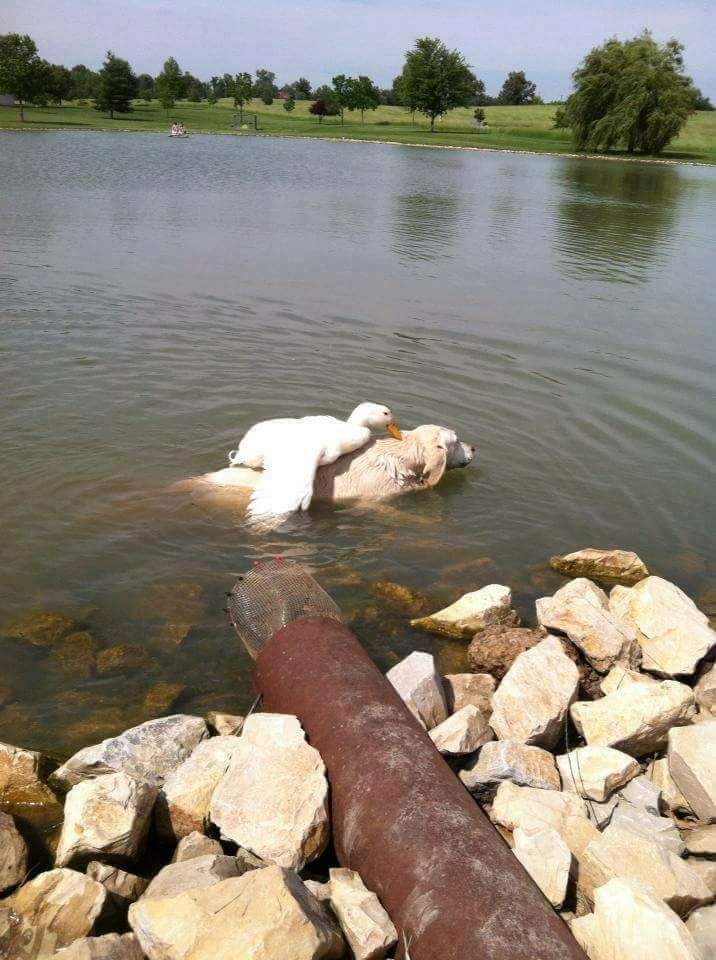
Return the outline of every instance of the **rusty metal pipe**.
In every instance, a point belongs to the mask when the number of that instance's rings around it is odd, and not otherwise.
[[[423,730],[345,624],[327,618],[301,619],[278,631],[257,656],[254,681],[268,711],[296,714],[324,760],[330,781],[333,837],[340,864],[358,871],[368,888],[376,892],[402,935],[399,958],[407,941],[411,960],[586,960],[575,940],[461,783],[449,768]]]

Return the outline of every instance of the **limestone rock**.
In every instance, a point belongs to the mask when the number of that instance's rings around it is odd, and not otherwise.
[[[33,932],[27,936],[45,944],[59,948],[90,934],[105,905],[107,894],[103,885],[76,871],[65,868],[58,868],[40,874],[21,887],[7,903],[20,917],[23,930]],[[30,957],[44,954],[28,951]]]
[[[506,780],[498,788],[490,814],[492,820],[510,830],[522,828],[529,832],[538,829],[554,828],[561,833],[564,820],[571,817],[579,817],[586,821],[587,813],[584,802],[574,794],[516,785]]]
[[[590,580],[579,578],[569,582],[552,596],[539,599],[536,604],[538,622],[545,628],[564,633],[599,673],[606,673],[618,660],[629,664],[632,659],[632,648],[636,639],[633,630],[619,623],[609,611],[609,602],[605,593]]]
[[[658,817],[660,813],[660,791],[656,784],[643,774],[630,780],[628,784],[620,788],[618,792],[620,797],[635,807],[641,808],[653,816]]]
[[[619,549],[586,548],[567,554],[550,557],[549,566],[557,572],[570,577],[584,577],[601,582],[633,585],[649,575],[646,566],[636,553]]]
[[[272,714],[252,714],[245,722],[238,746],[234,751],[227,771],[214,792],[210,809],[211,821],[219,827],[223,836],[246,848],[269,863],[300,869],[324,850],[329,837],[328,790],[324,764],[318,752],[306,742],[304,733],[295,717]]]
[[[610,747],[586,746],[557,757],[557,764],[561,777],[563,790],[574,792],[585,798],[600,802],[605,802],[614,791],[639,774],[640,768],[638,762],[628,755]]]
[[[3,743],[0,743],[0,797],[29,787],[33,787],[41,781],[40,772],[42,760],[41,753]]]
[[[556,830],[550,828],[542,829],[531,832],[524,828],[517,828],[514,832],[514,845],[513,852],[553,907],[559,909],[563,904],[568,886],[572,856],[564,840]]]
[[[637,670],[629,669],[622,664],[616,663],[601,681],[600,686],[601,691],[605,695],[612,693],[621,688],[632,683],[655,684],[659,681],[648,675],[641,673]]]
[[[157,786],[161,785],[170,772],[188,757],[200,741],[208,737],[208,730],[202,718],[180,714],[151,720],[129,729],[118,736],[107,739],[98,744],[83,748],[52,774],[51,782],[59,788],[66,790],[87,778],[122,770],[136,779],[144,780]]]
[[[254,960],[328,960],[342,956],[345,942],[323,906],[311,894],[295,873],[277,866],[270,866],[236,878],[228,879],[201,890],[190,890],[171,898],[140,900],[130,908],[130,923],[146,955],[154,960],[236,960],[249,957]]]
[[[648,767],[646,777],[660,793],[660,813],[664,809],[668,812],[681,814],[691,812],[688,802],[679,789],[670,774],[668,764],[668,758],[664,757],[653,761]]]
[[[388,951],[397,941],[397,932],[390,918],[375,894],[366,888],[358,873],[348,869],[332,868],[329,873],[329,894],[331,907],[338,919],[340,926],[356,960],[381,960],[386,957]]]
[[[716,820],[716,719],[689,727],[670,729],[668,740],[668,750],[669,770],[675,782],[700,820]]]
[[[187,759],[170,773],[160,788],[155,809],[155,825],[160,837],[177,840],[193,832],[205,832],[208,822],[209,808],[212,795],[227,769],[233,753],[240,741],[236,736],[217,736],[200,742]]]
[[[236,858],[220,854],[210,854],[184,861],[172,863],[162,868],[149,884],[141,899],[153,899],[172,898],[187,891],[203,889],[227,879],[239,876],[242,872]]]
[[[468,648],[467,655],[469,666],[476,671],[484,671],[499,680],[505,675],[517,657],[543,640],[546,635],[544,631],[505,625],[494,625],[475,635]]]
[[[697,946],[701,952],[701,956],[706,960],[710,957],[716,956],[716,903],[697,909],[691,914],[686,922],[687,929],[692,935]]]
[[[62,949],[54,955],[54,960],[144,960],[144,955],[135,936],[131,934],[122,934],[111,933],[100,937],[80,938],[69,946]]]
[[[589,819],[595,824],[600,831],[604,829],[611,821],[615,809],[621,800],[617,793],[604,802],[591,801],[587,806]]]
[[[615,587],[610,594],[610,610],[620,621],[635,629],[642,652],[642,668],[659,676],[671,677],[693,674],[700,662],[716,644],[716,633],[708,626],[708,619],[678,587],[662,578],[651,576],[632,587]]]
[[[644,957],[650,960],[703,960],[694,940],[686,926],[673,912],[641,885],[622,879],[614,878],[599,888],[595,895],[594,913],[571,920],[570,927],[572,933],[590,960],[633,960],[637,957]]]
[[[523,744],[517,741],[503,740],[486,743],[475,758],[459,773],[460,779],[471,793],[483,800],[490,800],[501,782],[508,781],[518,785],[560,791],[560,780],[554,759],[550,753],[540,748]]]
[[[669,817],[662,817],[653,815],[642,808],[636,807],[623,800],[617,804],[611,819],[611,827],[630,831],[637,835],[659,843],[667,849],[681,857],[685,851],[685,846],[673,820]]]
[[[642,884],[652,896],[662,900],[678,914],[685,915],[694,908],[712,900],[711,892],[696,873],[681,859],[658,842],[649,840],[630,831],[621,829],[610,824],[603,833],[597,835],[589,844],[584,852],[582,863],[581,883],[588,897],[592,897],[596,889],[616,877],[637,881]]]
[[[493,697],[493,710],[490,723],[499,739],[508,739],[549,748],[555,745],[563,730],[566,712],[577,692],[579,677],[577,667],[565,654],[560,641],[555,637],[548,636],[535,646],[518,657],[505,676]]]
[[[706,856],[716,858],[716,824],[700,825],[694,829],[685,832],[684,837],[686,848],[689,854],[693,856]]]
[[[427,729],[431,729],[446,719],[448,714],[441,681],[435,668],[433,656],[423,652],[415,651],[387,672],[386,677],[418,721]]]
[[[578,701],[571,706],[571,716],[578,730],[584,737],[588,745],[610,746],[637,757],[660,750],[665,745],[669,729],[689,723],[695,712],[693,693],[689,687],[674,681],[663,681],[657,685],[633,684],[622,687],[601,699],[594,701]]]
[[[494,738],[494,734],[484,714],[474,705],[468,704],[449,717],[429,732],[430,737],[441,754],[448,755],[462,755],[474,752],[485,743]]]
[[[121,771],[78,783],[68,792],[65,803],[65,817],[56,852],[57,866],[80,865],[98,857],[120,862],[134,861],[140,853],[146,839],[157,788],[147,782],[136,780]]]
[[[27,848],[24,840],[16,828],[13,817],[0,811],[0,894],[22,882],[27,872]]]
[[[716,665],[710,664],[707,669],[703,671],[694,687],[694,694],[697,702],[701,708],[710,712],[716,715]]]
[[[207,722],[212,729],[220,736],[238,736],[241,732],[245,718],[240,715],[235,715],[212,711],[207,716]]]
[[[698,857],[689,857],[687,862],[693,872],[697,873],[706,886],[711,892],[713,896],[716,896],[716,861],[705,859]]]
[[[448,637],[469,639],[477,632],[493,624],[508,623],[516,623],[516,616],[511,607],[512,595],[509,587],[497,584],[491,584],[478,590],[465,594],[452,604],[428,616],[411,620],[411,626]]]
[[[148,887],[149,880],[120,869],[115,866],[97,861],[92,861],[87,865],[86,872],[87,876],[103,885],[107,892],[109,902],[115,909],[115,913],[124,918],[129,905],[140,897]]]
[[[485,714],[490,715],[492,708],[492,699],[496,685],[495,678],[488,673],[462,673],[442,676],[443,688],[448,710],[451,714],[457,712],[465,706],[472,704]]]
[[[195,831],[181,838],[177,845],[172,860],[173,863],[180,862],[211,854],[222,854],[223,850],[220,843],[197,831]]]

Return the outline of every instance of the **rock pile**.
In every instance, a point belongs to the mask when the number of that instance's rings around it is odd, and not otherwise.
[[[453,759],[461,780],[484,808],[547,899],[563,916],[591,960],[626,960],[645,953],[652,960],[706,960],[716,949],[716,695],[715,667],[708,659],[716,649],[716,635],[694,603],[677,586],[650,575],[635,553],[589,550],[550,561],[556,570],[576,577],[551,596],[536,601],[537,629],[502,622],[482,625],[471,640],[466,654],[477,680],[459,680],[458,690],[488,689],[483,677],[490,674],[497,682],[493,693],[472,702],[496,738],[482,737],[482,745]],[[455,742],[467,743],[476,719],[453,693],[448,720],[424,724],[439,747],[442,731],[449,729]],[[420,654],[423,677],[435,674],[427,654]],[[408,704],[415,693],[408,684],[397,688]],[[435,617],[466,606],[460,600]],[[445,691],[457,686],[452,677],[444,677]],[[615,584],[608,595],[598,584]],[[401,676],[405,661],[391,670]]]

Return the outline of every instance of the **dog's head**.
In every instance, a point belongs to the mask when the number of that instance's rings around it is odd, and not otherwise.
[[[408,431],[403,431],[403,440],[391,442],[382,459],[385,467],[401,485],[406,487],[435,486],[442,478],[446,470],[466,466],[474,458],[475,448],[459,440],[455,432],[447,428],[436,425],[423,425]]]

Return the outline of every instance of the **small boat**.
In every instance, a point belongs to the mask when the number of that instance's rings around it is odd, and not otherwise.
[[[181,139],[188,138],[190,134],[186,133],[180,134],[175,134],[169,133],[169,138],[177,139]]]

